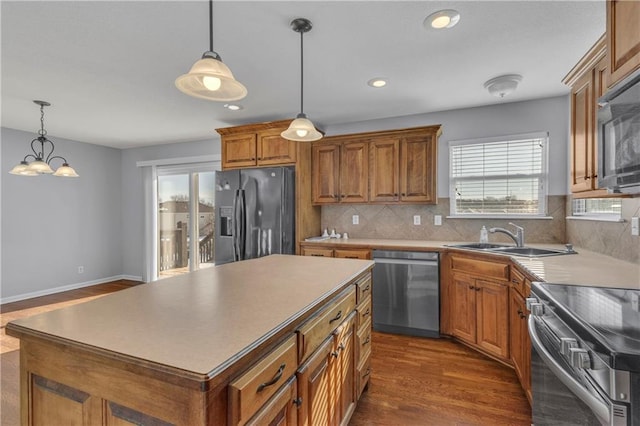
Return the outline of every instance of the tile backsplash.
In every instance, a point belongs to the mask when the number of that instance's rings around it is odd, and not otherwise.
[[[471,242],[479,240],[481,226],[510,228],[508,222],[513,222],[525,228],[525,243],[542,243],[557,244],[572,243],[576,248],[580,247],[630,262],[640,263],[640,237],[631,236],[630,223],[631,216],[640,216],[640,198],[623,199],[622,216],[625,222],[608,222],[565,219],[571,212],[570,197],[562,196],[549,196],[548,201],[548,215],[552,219],[525,219],[521,220],[487,219],[451,219],[446,217],[449,213],[449,198],[440,198],[437,205],[339,205],[322,207],[321,221],[322,229],[335,230],[339,233],[347,232],[351,238],[373,238]],[[510,239],[502,234],[489,234],[489,241],[511,243]],[[434,215],[442,216],[442,226],[434,225]],[[413,225],[413,217],[419,214],[421,221],[421,225]],[[359,215],[359,225],[352,225],[352,215]]]
[[[347,232],[351,238],[368,238],[446,241],[478,241],[481,227],[509,227],[508,222],[513,222],[525,228],[525,242],[534,243],[564,243],[566,239],[565,232],[566,196],[551,196],[548,200],[548,213],[553,219],[525,219],[521,220],[487,219],[449,219],[449,198],[440,198],[437,205],[349,205],[323,206],[321,217],[322,229],[334,229],[339,233]],[[513,242],[504,234],[489,234],[489,240],[493,242]],[[434,215],[442,215],[442,226],[434,225]],[[352,215],[359,215],[359,225],[352,225]],[[420,215],[421,225],[413,225],[414,215]]]

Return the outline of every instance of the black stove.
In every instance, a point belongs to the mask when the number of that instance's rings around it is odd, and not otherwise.
[[[640,290],[581,286],[544,283],[533,283],[532,293],[550,309],[590,347],[611,369],[640,372]]]

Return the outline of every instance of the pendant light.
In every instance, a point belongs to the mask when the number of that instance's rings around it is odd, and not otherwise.
[[[300,101],[300,112],[287,129],[280,134],[285,139],[296,141],[309,142],[321,139],[323,136],[315,127],[311,121],[307,118],[303,111],[303,34],[312,29],[312,23],[308,20],[304,18],[296,18],[290,24],[291,28],[296,32],[300,33],[301,58]]]
[[[195,97],[208,100],[224,102],[242,100],[247,94],[247,90],[244,85],[236,80],[230,70],[222,61],[220,55],[213,50],[213,0],[209,0],[209,50],[204,53],[201,59],[194,64],[188,73],[180,76],[175,81],[176,87],[185,94]]]
[[[40,105],[41,119],[41,128],[38,132],[39,136],[31,141],[31,149],[34,154],[27,154],[21,162],[12,169],[9,173],[22,176],[37,176],[43,174],[53,174],[54,176],[71,177],[79,177],[73,168],[69,166],[67,160],[63,157],[52,154],[55,149],[53,142],[46,137],[47,132],[44,128],[44,107],[52,105],[46,101],[34,100],[35,104]],[[53,159],[59,159],[64,163],[54,172],[50,165]],[[26,160],[30,158],[34,158],[31,163]]]

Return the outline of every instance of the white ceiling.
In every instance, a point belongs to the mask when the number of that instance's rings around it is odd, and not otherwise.
[[[175,89],[174,78],[186,72],[208,47],[208,5],[206,1],[1,1],[2,126],[33,132],[39,129],[39,111],[32,99],[41,99],[53,103],[45,112],[45,126],[50,136],[121,148],[213,138],[215,128],[247,123],[293,118],[300,110],[300,36],[288,27],[291,20],[300,16],[312,20],[314,30],[304,35],[305,76],[304,111],[319,128],[329,129],[334,124],[555,96],[569,93],[560,81],[605,30],[605,1],[365,1],[214,2],[214,49],[248,90],[241,112],[231,112],[218,103],[189,97]],[[482,86],[488,78],[516,72],[524,77],[518,91],[503,99],[492,97]],[[458,26],[444,31],[426,30],[422,22],[427,15],[444,7],[458,10],[462,16]],[[366,81],[379,75],[388,78],[389,84],[380,90],[369,87]]]

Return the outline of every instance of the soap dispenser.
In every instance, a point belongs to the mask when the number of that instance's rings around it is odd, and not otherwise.
[[[480,238],[479,242],[482,244],[487,244],[488,242],[488,232],[485,226],[482,226],[480,233]]]

